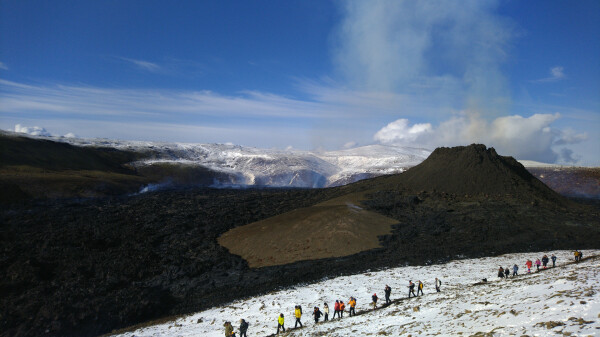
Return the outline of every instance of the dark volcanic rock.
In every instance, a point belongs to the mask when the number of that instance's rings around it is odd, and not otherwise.
[[[513,158],[498,155],[494,149],[480,144],[475,144],[468,146],[461,146],[450,148],[437,148],[425,161],[402,174],[396,176],[405,187],[418,191],[424,190],[451,193],[459,195],[525,195],[555,199],[560,198],[557,194],[529,173],[525,167]]]
[[[600,248],[600,211],[598,204],[584,205],[567,201],[547,191],[511,161],[480,145],[458,149],[444,149],[434,152],[433,159],[412,173],[377,178],[338,188],[305,190],[230,190],[196,189],[160,192],[128,197],[83,200],[29,201],[0,209],[0,307],[0,336],[92,336],[153,319],[197,311],[236,299],[326,277],[400,265],[437,263],[460,257],[475,257],[513,252]],[[287,265],[250,269],[244,260],[231,254],[217,243],[217,237],[230,229],[346,194],[363,191],[368,197],[363,206],[398,220],[392,234],[381,237],[383,247],[346,257],[299,262]],[[487,186],[472,184],[471,179]],[[463,158],[454,164],[452,158]]]

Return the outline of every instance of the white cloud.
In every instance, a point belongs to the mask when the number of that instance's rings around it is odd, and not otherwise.
[[[390,123],[376,133],[374,139],[382,143],[407,143],[412,144],[418,139],[432,131],[432,127],[430,123],[420,124],[416,124],[409,126],[409,119],[399,119]]]
[[[156,72],[160,70],[161,70],[161,68],[158,64],[142,60],[132,59],[131,58],[119,57],[120,60],[126,61],[140,69],[152,72]]]
[[[49,137],[52,136],[45,128],[37,126],[29,127],[23,126],[19,124],[15,124],[14,131],[18,133],[23,133],[28,134],[34,136],[45,136]]]
[[[558,66],[550,69],[550,71],[552,75],[553,78],[557,79],[561,79],[565,77],[564,72],[564,68],[562,67]]]
[[[2,62],[0,62],[0,69],[7,70],[9,69],[7,65]]]
[[[564,72],[564,68],[561,66],[556,66],[551,68],[550,67],[549,74],[550,72],[550,77],[543,78],[532,81],[536,83],[555,82],[563,79],[567,77],[566,76]]]
[[[568,153],[563,149],[556,149],[557,146],[568,144],[575,144],[587,139],[587,135],[568,130],[564,131],[552,127],[551,124],[560,118],[560,114],[535,114],[529,117],[524,117],[517,115],[498,117],[489,123],[476,115],[463,113],[439,124],[436,128],[428,124],[415,124],[411,126],[407,119],[400,119],[390,123],[375,134],[374,139],[379,142],[385,144],[416,146],[426,145],[430,147],[464,145],[472,143],[482,143],[495,148],[500,154],[512,156],[519,159],[533,160],[552,163],[558,160],[567,158],[561,154]],[[568,159],[572,160],[574,156],[570,155]]]
[[[343,146],[344,149],[349,149],[353,148],[357,146],[357,143],[355,141],[352,141],[345,143]]]

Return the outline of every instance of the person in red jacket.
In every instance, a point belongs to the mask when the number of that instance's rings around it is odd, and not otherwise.
[[[531,260],[527,260],[526,265],[528,269],[528,272],[526,273],[531,273],[531,269],[533,264]]]
[[[336,300],[334,307],[334,315],[332,319],[336,317],[337,314],[339,317],[340,311],[339,313],[340,308],[340,304],[338,300]]]

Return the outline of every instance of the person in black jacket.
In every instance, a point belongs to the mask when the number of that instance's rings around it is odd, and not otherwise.
[[[385,294],[385,298],[386,304],[390,304],[391,302],[390,297],[392,288],[388,286],[390,285],[386,285],[385,289],[384,290]]]
[[[372,296],[372,301],[374,302],[372,302],[374,310],[376,307],[377,309],[377,302],[378,298],[375,292]]]
[[[240,337],[247,337],[246,333],[249,325],[248,324],[244,319],[241,319],[240,324],[239,331],[240,333]]]
[[[409,299],[411,297],[411,293],[415,298],[417,296],[414,291],[415,285],[410,279],[409,283],[409,287],[408,285],[409,291],[409,297],[408,295]]]
[[[322,313],[319,309],[318,307],[315,307],[313,312],[314,320],[315,318],[315,323],[318,323],[319,319],[322,314]]]
[[[549,257],[548,259],[547,255],[544,255],[542,259],[543,269],[546,269],[547,267],[548,261],[549,263]]]

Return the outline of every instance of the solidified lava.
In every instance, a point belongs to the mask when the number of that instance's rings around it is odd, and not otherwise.
[[[600,248],[600,208],[598,204],[581,204],[558,195],[546,187],[511,158],[503,157],[481,145],[436,150],[426,161],[403,174],[376,178],[337,188],[311,189],[216,190],[199,188],[158,192],[134,196],[78,200],[22,201],[0,209],[0,326],[1,336],[93,336],[165,316],[189,313],[236,299],[330,276],[409,264],[425,264],[441,262],[460,257],[478,257],[514,252]],[[251,269],[243,259],[230,253],[216,242],[219,236],[233,228],[353,193],[361,193],[366,197],[360,206],[397,220],[390,234],[379,237],[382,247],[348,256],[297,262],[291,264]]]

